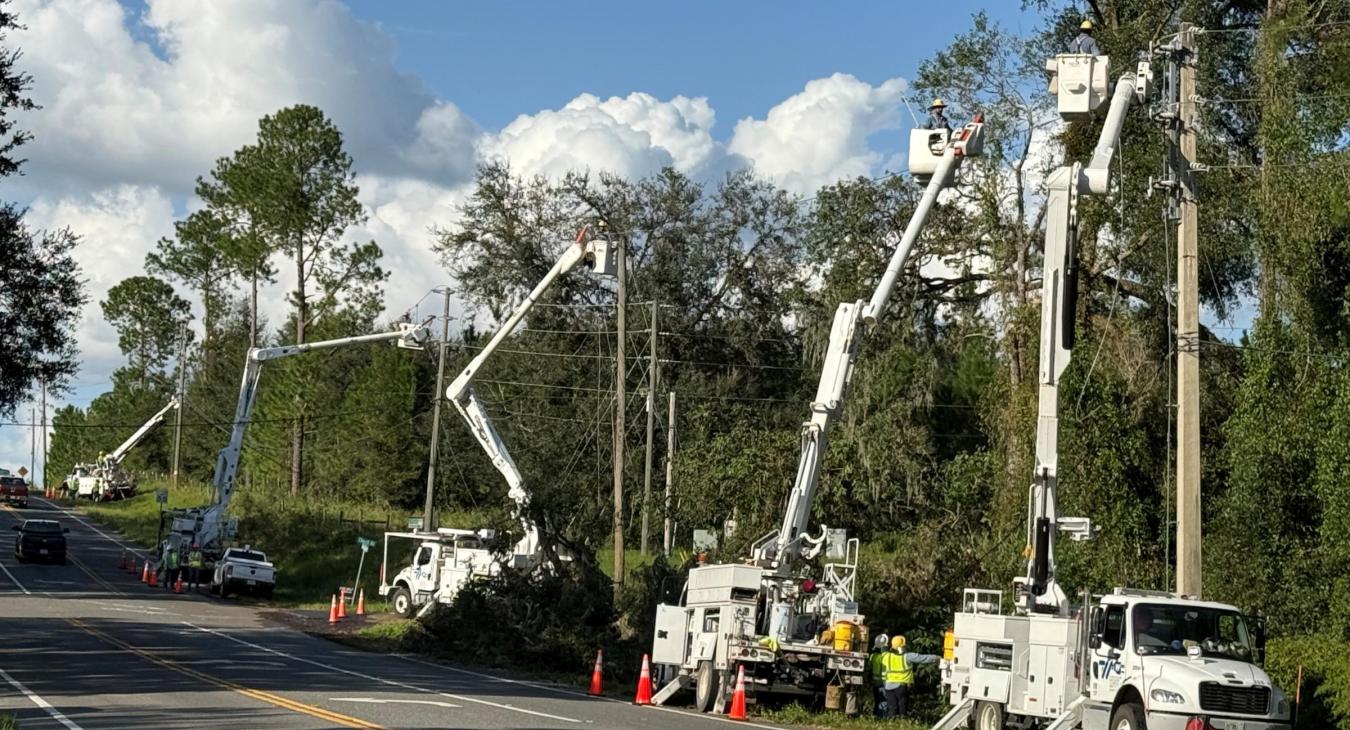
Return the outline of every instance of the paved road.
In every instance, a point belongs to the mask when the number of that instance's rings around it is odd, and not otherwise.
[[[118,557],[127,547],[116,535],[45,500],[34,500],[28,509],[0,509],[0,534],[7,535],[22,518],[58,518],[69,528],[69,565],[17,564],[9,540],[0,542],[0,674],[0,713],[14,713],[22,729],[169,728],[210,727],[259,728],[644,728],[650,730],[716,730],[726,719],[666,708],[641,708],[616,700],[590,698],[579,692],[405,657],[359,652],[267,621],[253,608],[200,596],[176,595],[142,586],[135,576],[117,569]]]

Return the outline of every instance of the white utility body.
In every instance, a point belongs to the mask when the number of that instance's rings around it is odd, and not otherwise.
[[[135,476],[121,470],[121,464],[127,454],[164,420],[167,413],[178,406],[178,399],[174,397],[111,453],[102,455],[91,464],[76,464],[65,482],[65,490],[74,492],[75,496],[98,501],[105,501],[133,496],[136,490]]]
[[[943,681],[954,709],[935,729],[950,730],[967,715],[976,730],[1037,728],[1041,730],[1289,730],[1289,703],[1260,666],[1264,632],[1231,606],[1164,593],[1118,588],[1103,596],[1083,595],[1075,607],[1056,580],[1055,541],[1060,531],[1077,540],[1091,539],[1096,531],[1087,519],[1060,516],[1056,503],[1058,386],[1072,353],[1077,279],[1077,210],[1080,196],[1107,194],[1110,170],[1127,110],[1147,99],[1152,76],[1146,61],[1117,81],[1091,163],[1062,166],[1049,177],[1043,272],[1036,465],[1029,494],[1026,573],[1013,581],[1012,614],[1005,614],[1001,590],[966,589],[944,656]],[[1064,53],[1047,64],[1063,119],[1090,119],[1105,99],[1108,57]]]
[[[502,562],[485,544],[495,537],[491,530],[469,530],[442,528],[434,532],[386,532],[380,572],[379,596],[387,597],[392,611],[406,618],[411,617],[417,608],[439,603],[450,604],[463,586],[473,581],[492,577],[500,573]],[[415,543],[416,550],[410,563],[391,578],[387,579],[391,540],[407,540]]]
[[[171,510],[172,523],[169,533],[160,546],[161,560],[172,549],[185,556],[191,545],[198,544],[203,551],[209,567],[222,556],[227,541],[235,537],[235,520],[228,517],[244,437],[255,402],[260,374],[263,363],[312,351],[358,344],[393,340],[400,348],[421,350],[428,334],[424,325],[400,322],[393,331],[352,337],[264,348],[250,348],[247,355],[229,441],[218,454],[212,482],[215,492],[215,503],[206,506]]]
[[[867,328],[880,320],[898,278],[941,190],[954,184],[956,171],[964,159],[982,154],[983,124],[979,116],[956,133],[940,130],[914,130],[910,136],[910,173],[926,187],[871,299],[840,303],[835,315],[816,396],[811,405],[811,418],[802,425],[799,465],[780,528],[755,541],[744,563],[699,566],[691,570],[679,604],[658,604],[652,654],[658,681],[665,684],[653,699],[658,705],[693,684],[695,705],[702,711],[721,710],[727,704],[739,666],[745,669],[748,701],[754,702],[756,694],[779,694],[823,698],[826,708],[855,712],[866,671],[867,647],[856,642],[824,643],[821,632],[846,624],[866,633],[854,594],[858,557],[858,541],[822,525],[818,534],[809,534],[808,525],[830,428],[842,412],[859,347]]]
[[[401,570],[397,576],[409,576],[403,583],[408,596],[400,598],[397,577],[393,584],[385,584],[383,564],[380,595],[395,594],[390,603],[391,609],[404,615],[413,607],[452,602],[459,588],[470,579],[495,575],[500,566],[527,571],[538,569],[542,561],[538,527],[526,513],[530,495],[520,471],[472,386],[473,381],[487,360],[513,332],[538,300],[557,279],[584,262],[595,275],[612,276],[617,272],[617,249],[608,241],[588,238],[586,229],[582,229],[545,276],[526,296],[488,342],[447,387],[446,398],[452,402],[469,427],[471,432],[506,481],[515,516],[522,528],[522,537],[513,545],[509,554],[499,553],[490,569],[478,553],[489,554],[481,541],[493,539],[494,530],[441,529],[436,533],[386,533],[386,563],[388,540],[392,537],[407,537],[428,541],[423,545],[433,553],[446,550],[448,540],[458,554],[471,549],[473,570],[464,576],[454,570],[440,570],[441,561],[429,558],[429,554],[419,549],[413,564]],[[426,573],[438,571],[441,577],[428,577]],[[419,565],[415,560],[432,560]]]

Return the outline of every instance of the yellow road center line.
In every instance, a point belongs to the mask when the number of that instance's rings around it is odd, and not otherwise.
[[[73,555],[67,549],[67,558],[89,577],[105,589],[117,595],[124,595],[121,590],[97,574],[84,563]]]
[[[130,644],[92,627],[77,619],[67,619],[70,624],[101,640],[179,673],[199,680],[281,708],[311,716],[346,727],[364,730],[387,730],[383,726],[307,704],[268,692],[251,688],[193,669],[175,661],[158,656],[147,650]]]

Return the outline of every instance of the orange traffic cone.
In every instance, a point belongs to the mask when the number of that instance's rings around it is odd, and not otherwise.
[[[364,590],[360,589],[358,593],[358,599],[356,609],[356,616],[364,616],[366,613],[364,597]]]
[[[652,696],[652,682],[651,678],[649,656],[644,653],[641,671],[634,701],[635,705],[650,705]]]
[[[337,601],[337,619],[341,620],[347,617],[345,605],[346,605],[346,595],[344,590]]]
[[[336,595],[333,595],[331,599],[328,623],[331,625],[337,623],[339,619],[338,614],[338,604]]]
[[[602,693],[602,650],[598,650],[596,657],[589,689],[588,694],[592,696],[600,696]]]
[[[730,711],[728,717],[730,720],[743,721],[747,720],[744,665],[738,665],[737,679],[732,698]]]
[[[181,575],[179,575],[173,585],[173,592],[177,594],[181,594],[183,587],[183,583]]]
[[[142,573],[141,578],[141,582],[148,585],[150,581],[150,562],[146,559]]]
[[[151,587],[158,587],[157,571],[151,571],[149,574],[149,581],[148,585]]]

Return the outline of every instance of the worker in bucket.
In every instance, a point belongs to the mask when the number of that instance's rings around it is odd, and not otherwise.
[[[884,691],[884,671],[883,658],[889,648],[889,637],[883,632],[875,638],[871,652],[868,658],[868,676],[874,691],[874,713],[877,718],[884,717],[886,702]]]
[[[1095,29],[1093,21],[1085,19],[1080,25],[1080,32],[1069,45],[1069,53],[1094,55],[1095,56],[1102,55],[1100,48],[1093,36]]]
[[[923,128],[929,130],[935,130],[942,129],[951,132],[951,126],[948,120],[945,116],[945,102],[940,98],[935,98],[929,108],[929,116]]]
[[[199,583],[202,570],[204,567],[204,556],[199,544],[193,543],[190,551],[188,555],[188,573],[189,577],[188,584],[189,590],[195,590],[199,588]]]
[[[902,717],[906,714],[914,679],[914,666],[924,664],[936,664],[941,658],[935,655],[906,652],[906,638],[902,635],[897,635],[890,640],[890,650],[882,655],[883,677],[883,691],[886,705],[883,717],[888,719]]]

